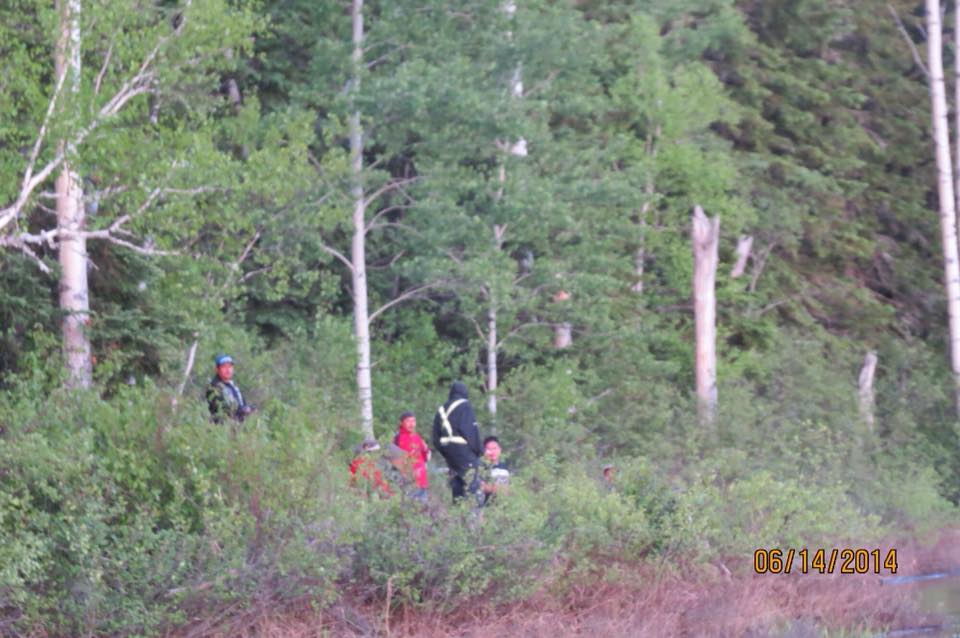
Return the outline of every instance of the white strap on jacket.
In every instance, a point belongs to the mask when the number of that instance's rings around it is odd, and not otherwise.
[[[445,410],[443,406],[438,407],[438,412],[441,418],[441,423],[446,435],[440,438],[440,445],[446,445],[451,443],[467,445],[467,441],[462,437],[453,435],[452,427],[449,421],[449,417],[458,406],[466,401],[463,399],[458,399],[451,404],[448,410]]]

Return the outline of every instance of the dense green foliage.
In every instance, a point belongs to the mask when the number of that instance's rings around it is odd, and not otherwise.
[[[483,590],[499,601],[617,561],[747,555],[754,547],[861,538],[952,518],[960,468],[946,354],[945,317],[924,81],[890,15],[828,0],[577,2],[520,0],[512,17],[494,0],[367,2],[365,66],[358,87],[351,78],[349,10],[328,0],[230,2],[148,3],[154,11],[127,10],[113,2],[84,3],[84,88],[66,116],[53,118],[51,137],[75,131],[160,40],[163,73],[76,151],[88,193],[103,194],[94,230],[166,189],[133,223],[136,235],[173,254],[151,257],[105,241],[90,243],[95,390],[72,396],[61,389],[55,246],[34,247],[53,276],[19,251],[0,252],[0,635],[42,628],[56,635],[151,633],[198,608],[311,595],[327,603],[344,584],[420,603],[454,607]],[[371,310],[420,285],[423,291],[377,315],[371,324],[376,431],[386,437],[401,410],[416,410],[423,434],[451,379],[468,381],[484,433],[494,427],[518,471],[511,493],[481,518],[447,504],[442,477],[433,477],[434,503],[426,514],[402,500],[366,502],[346,488],[349,451],[359,439],[349,273],[333,253],[349,254],[351,210],[347,117],[357,107],[365,133],[364,186],[371,197],[367,243]],[[14,196],[51,94],[56,13],[40,1],[18,0],[0,8],[0,206]],[[719,414],[712,430],[698,425],[693,408],[690,212],[695,203],[722,217],[718,290]],[[214,426],[200,398],[215,352],[234,355],[240,385],[260,411],[241,426]],[[482,411],[488,314],[498,311],[500,389],[496,423]],[[857,414],[856,375],[867,350],[878,352],[876,426],[870,431]],[[754,236],[754,256],[743,278],[728,277],[739,234]],[[20,225],[31,233],[49,227],[49,198],[40,191]],[[918,2],[900,0],[892,4],[921,45]],[[553,327],[565,321],[574,329],[571,348],[553,348]],[[607,491],[597,477],[604,462],[617,464],[617,487]],[[188,350],[196,340],[198,362],[178,397]],[[636,292],[635,254],[644,253],[643,292]],[[504,150],[522,137],[525,158]],[[511,93],[519,71],[525,92]]]

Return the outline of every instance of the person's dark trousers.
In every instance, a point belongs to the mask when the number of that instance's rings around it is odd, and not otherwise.
[[[456,474],[450,479],[449,483],[452,493],[452,497],[454,502],[461,498],[465,497],[466,493],[465,488],[466,488],[466,484],[463,478]]]
[[[468,471],[468,478],[470,478],[469,484],[466,479],[456,474],[450,480],[450,485],[454,502],[466,496],[468,491],[471,494],[476,494],[480,488],[480,484],[477,465],[472,465]]]

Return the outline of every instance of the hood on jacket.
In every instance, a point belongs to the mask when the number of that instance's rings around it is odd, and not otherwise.
[[[468,399],[468,390],[466,385],[460,381],[456,381],[451,386],[448,399],[450,401],[458,399]]]

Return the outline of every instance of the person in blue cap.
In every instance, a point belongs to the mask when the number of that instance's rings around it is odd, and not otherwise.
[[[240,390],[233,380],[234,372],[234,362],[231,356],[225,354],[221,354],[215,357],[216,373],[208,385],[206,395],[211,416],[214,422],[222,424],[224,417],[241,421],[253,411],[253,407],[246,403]]]

